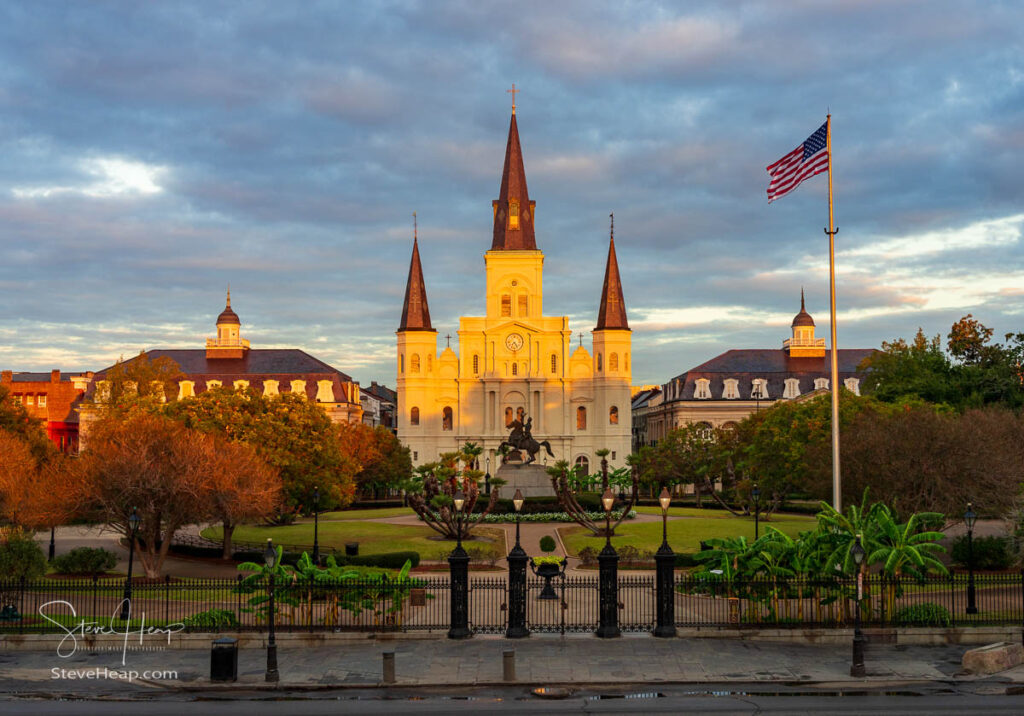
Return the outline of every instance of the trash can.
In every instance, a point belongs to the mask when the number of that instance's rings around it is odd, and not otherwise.
[[[237,681],[238,665],[238,654],[237,639],[229,637],[223,637],[213,641],[211,655],[211,663],[210,680],[216,682],[232,682]]]
[[[354,556],[358,555],[358,542],[349,542],[345,544],[345,554],[348,556]]]

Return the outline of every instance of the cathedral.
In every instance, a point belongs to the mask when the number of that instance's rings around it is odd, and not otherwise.
[[[543,252],[536,247],[535,204],[529,197],[515,111],[513,107],[498,200],[493,201],[493,235],[490,250],[483,253],[486,279],[485,316],[461,316],[458,331],[458,353],[449,346],[438,352],[438,332],[432,327],[417,237],[414,242],[397,343],[398,437],[411,450],[414,466],[436,460],[441,453],[455,451],[468,440],[484,447],[480,468],[496,474],[503,458],[497,452],[515,426],[527,425],[536,441],[549,441],[554,459],[541,450],[536,462],[565,460],[593,473],[599,462],[595,451],[608,448],[611,467],[623,467],[631,447],[631,340],[612,232],[596,321],[589,352],[580,338],[574,348],[568,317],[543,315]]]

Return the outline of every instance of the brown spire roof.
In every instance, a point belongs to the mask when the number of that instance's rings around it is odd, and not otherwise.
[[[597,326],[595,330],[629,330],[623,294],[614,243],[614,219],[612,214],[611,235]]]
[[[491,250],[537,250],[533,223],[535,203],[529,199],[515,112],[511,118],[499,198],[493,202],[494,214],[493,240]],[[518,214],[518,227],[515,227],[515,213],[511,213],[514,208]]]
[[[404,302],[402,316],[399,331],[432,331],[425,287],[418,248],[418,240],[414,237],[414,243]]]
[[[225,309],[220,313],[216,321],[216,325],[229,324],[240,325],[240,320],[237,314],[232,310],[231,306],[230,289],[228,289]]]
[[[801,308],[799,313],[794,318],[790,327],[806,326],[814,327],[815,325],[812,317],[806,312],[805,307],[804,292],[802,287],[801,292]]]

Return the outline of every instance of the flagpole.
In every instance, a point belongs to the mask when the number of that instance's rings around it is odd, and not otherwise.
[[[841,511],[841,484],[839,428],[839,398],[835,279],[835,258],[834,237],[838,230],[834,225],[833,212],[833,186],[832,175],[833,157],[831,147],[831,113],[827,117],[826,141],[828,156],[828,201],[829,225],[825,232],[829,237],[830,316],[830,333],[831,389],[833,492],[833,505],[836,511]]]

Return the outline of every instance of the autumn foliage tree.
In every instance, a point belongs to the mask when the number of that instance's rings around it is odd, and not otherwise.
[[[244,519],[257,517],[276,507],[276,496],[280,487],[275,471],[260,460],[251,449],[241,445],[221,445],[213,436],[204,434],[162,417],[139,411],[123,417],[107,417],[94,424],[88,450],[80,458],[71,483],[84,516],[113,527],[126,536],[130,535],[129,518],[136,509],[141,521],[136,546],[147,577],[159,577],[175,531],[184,525],[209,519],[217,519],[233,525]]]
[[[360,423],[345,423],[337,426],[339,442],[342,454],[359,465],[359,470],[355,476],[357,490],[363,494],[372,493],[389,488],[406,480],[411,476],[412,468],[409,449],[401,445],[396,436],[385,426],[371,426]]]
[[[168,403],[161,412],[185,426],[203,433],[221,436],[230,442],[243,443],[255,450],[266,462],[278,470],[283,485],[282,502],[286,510],[297,511],[306,507],[315,487],[321,491],[321,509],[342,507],[352,502],[355,486],[355,476],[360,468],[359,461],[343,453],[337,434],[337,429],[325,412],[314,402],[290,393],[267,397],[252,389],[236,390],[225,387],[208,390],[198,396]]]

